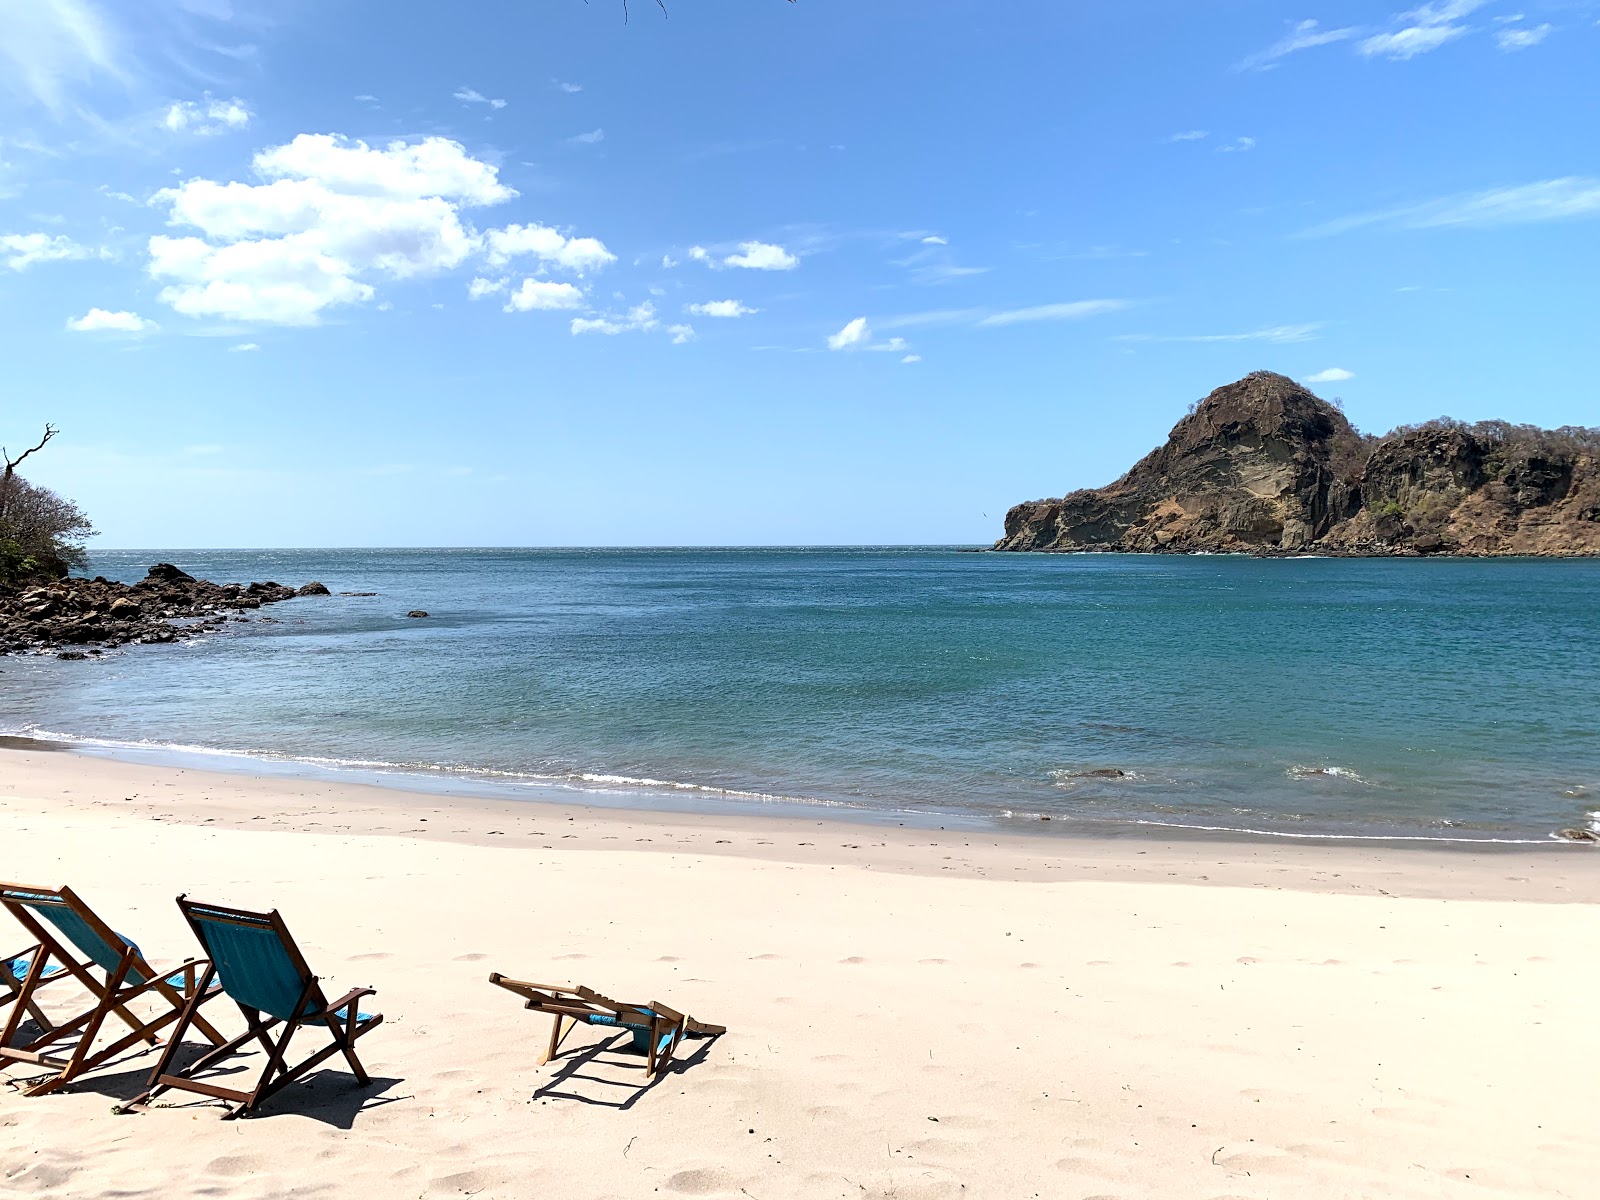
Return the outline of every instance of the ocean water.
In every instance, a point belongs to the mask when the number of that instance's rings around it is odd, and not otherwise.
[[[1021,556],[899,549],[158,551],[98,553],[92,571],[132,582],[160,559],[218,581],[272,580],[377,596],[294,599],[190,644],[135,648],[88,663],[29,656],[0,659],[0,731],[87,741],[117,754],[263,759],[277,770],[348,771],[413,786],[680,808],[724,805],[1053,832],[1141,833],[1177,826],[1283,835],[1546,841],[1556,829],[1589,825],[1600,806],[1600,561],[1251,559],[1231,557]]]

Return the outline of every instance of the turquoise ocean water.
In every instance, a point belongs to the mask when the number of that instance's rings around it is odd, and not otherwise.
[[[0,658],[0,732],[87,740],[114,753],[167,758],[229,752],[293,771],[375,773],[407,785],[681,808],[729,805],[1062,832],[1139,833],[1176,825],[1283,835],[1546,840],[1556,829],[1587,825],[1600,805],[1600,561],[1359,560],[990,555],[939,549],[105,551],[91,570],[132,582],[161,559],[217,581],[325,582],[331,589],[379,595],[288,601],[193,644],[138,648],[87,663],[32,657]]]

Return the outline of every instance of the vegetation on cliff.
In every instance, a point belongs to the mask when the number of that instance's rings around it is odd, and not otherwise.
[[[1169,440],[1109,486],[1014,506],[996,549],[1068,551],[1528,555],[1600,555],[1600,429],[1567,427],[1553,431],[1495,421],[1470,424],[1445,418],[1396,429],[1382,438],[1360,434],[1336,408],[1285,376],[1262,371],[1212,392],[1173,428]]]

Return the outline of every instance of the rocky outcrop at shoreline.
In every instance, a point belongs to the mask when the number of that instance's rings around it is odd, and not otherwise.
[[[171,643],[184,634],[217,629],[235,614],[302,596],[329,595],[327,587],[311,582],[298,589],[272,582],[220,585],[193,577],[170,563],[152,565],[145,579],[130,585],[104,579],[66,578],[0,588],[0,654],[55,651],[62,658],[86,658],[127,644]]]
[[[1338,409],[1283,375],[1260,371],[1212,393],[1175,426],[1168,440],[1111,485],[1013,507],[995,550],[1254,553],[1258,554],[1600,556],[1600,430],[1572,428],[1549,431],[1499,422],[1465,423],[1441,420],[1395,431],[1381,439],[1359,434]]]

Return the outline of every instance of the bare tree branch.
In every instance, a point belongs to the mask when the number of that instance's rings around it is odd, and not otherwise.
[[[30,455],[42,449],[59,431],[53,424],[46,423],[44,434],[40,442],[14,459],[10,457],[8,452],[4,447],[0,447],[0,457],[5,459],[4,475],[7,479],[15,473],[15,468]]]

